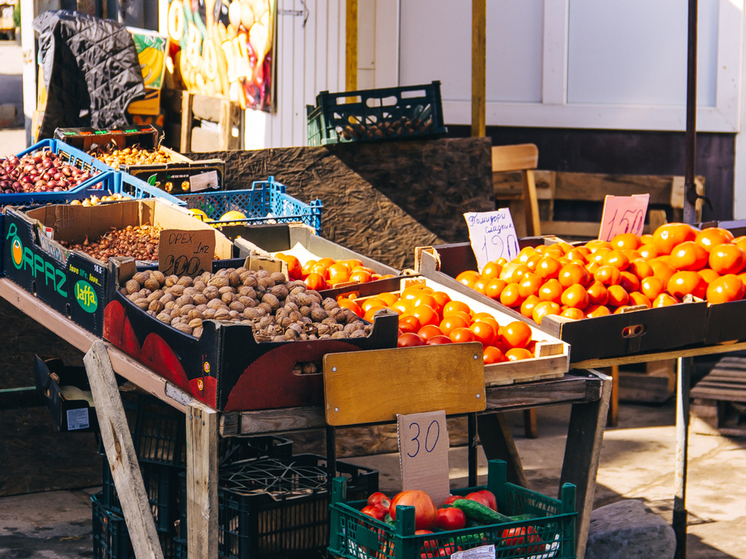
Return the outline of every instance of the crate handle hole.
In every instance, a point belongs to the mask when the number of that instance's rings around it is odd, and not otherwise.
[[[71,319],[71,307],[69,303],[67,304],[66,305],[66,314],[68,319]]]
[[[370,98],[366,100],[366,105],[369,107],[392,106],[398,104],[399,100],[396,96],[389,96],[382,98]]]
[[[402,99],[410,98],[423,97],[427,95],[427,91],[423,89],[423,90],[402,91],[400,94]]]
[[[37,297],[37,293],[36,282],[34,281],[32,281],[32,285],[31,286],[32,290],[32,294],[36,297]]]
[[[622,334],[623,338],[632,338],[641,336],[645,334],[646,330],[646,326],[643,324],[638,324],[636,325],[628,326],[623,329]]]

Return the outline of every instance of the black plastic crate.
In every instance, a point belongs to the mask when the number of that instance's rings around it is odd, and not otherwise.
[[[91,496],[92,506],[92,519],[93,559],[136,559],[124,518],[106,507],[101,501],[102,495],[98,494]],[[175,531],[169,531],[157,530],[159,539],[163,553],[164,559],[176,559]]]
[[[152,463],[179,466],[185,464],[186,448],[186,427],[185,414],[167,405],[154,396],[133,392],[122,392],[122,401],[138,459],[142,463]]]
[[[447,130],[444,124],[439,80],[429,84],[331,93],[324,91],[317,95],[315,107],[307,105],[307,133],[308,145],[313,146],[362,141],[382,141],[406,139],[423,139],[435,137],[445,134]]]
[[[325,457],[309,454],[301,454],[285,460],[269,459],[247,460],[222,467],[219,476],[218,501],[219,555],[227,559],[254,559],[299,556],[314,552],[324,552],[329,542],[330,517],[329,512],[330,497]],[[336,461],[338,475],[346,477],[348,482],[348,494],[357,499],[365,499],[369,494],[378,490],[378,471],[344,462]],[[180,473],[181,540],[186,540],[186,475]]]

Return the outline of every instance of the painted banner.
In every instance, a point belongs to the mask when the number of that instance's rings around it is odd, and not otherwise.
[[[276,0],[169,0],[167,20],[168,34],[172,42],[170,53],[174,63],[174,77],[180,77],[186,90],[204,95],[226,97],[246,108],[270,111],[273,103],[273,46],[275,26]]]

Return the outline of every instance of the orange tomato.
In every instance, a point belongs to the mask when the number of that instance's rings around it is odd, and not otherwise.
[[[352,281],[356,283],[366,283],[372,281],[372,274],[365,270],[356,270],[351,272],[349,276],[349,281]]]
[[[382,300],[390,307],[400,299],[396,294],[389,292],[383,292],[376,296]]]
[[[577,308],[583,311],[590,303],[590,298],[587,291],[582,285],[577,284],[566,288],[561,297],[561,303],[567,307]]]
[[[390,306],[390,308],[400,314],[408,313],[410,309],[410,302],[400,299]]]
[[[666,285],[670,278],[676,271],[674,268],[664,261],[660,260],[658,258],[648,261],[653,271],[653,276],[659,278]]]
[[[629,295],[627,291],[620,285],[613,285],[608,287],[607,292],[608,290],[609,300],[608,305],[613,307],[617,307],[627,305],[629,301]]]
[[[712,227],[704,229],[696,234],[695,243],[708,252],[710,252],[715,247],[722,244],[734,242],[734,235],[728,230],[716,227]]]
[[[469,322],[465,320],[461,317],[456,315],[451,315],[444,317],[439,326],[441,333],[445,335],[449,335],[451,331],[457,328],[464,328],[469,326]]]
[[[524,274],[532,272],[525,264],[514,261],[504,265],[500,274],[499,277],[508,283],[519,283],[521,280]]]
[[[480,277],[480,278],[475,281],[471,287],[473,289],[479,293],[484,294],[485,294],[486,285],[487,285],[490,280],[485,280],[485,279]]]
[[[360,304],[360,307],[365,314],[372,306],[383,307],[388,307],[388,304],[382,299],[378,297],[374,297],[367,299]]]
[[[586,317],[590,318],[594,318],[599,317],[610,315],[611,313],[608,307],[603,305],[594,305],[586,308]]]
[[[572,249],[566,256],[572,261],[578,261],[582,264],[588,263],[587,262],[586,254],[585,254],[577,248]]]
[[[678,270],[691,271],[697,271],[707,266],[709,253],[699,245],[692,241],[686,241],[674,247],[670,255],[670,265]]]
[[[596,261],[590,263],[586,265],[586,269],[592,277],[595,273],[602,265],[600,262]]]
[[[481,277],[488,280],[495,278],[497,278],[502,270],[502,266],[495,261],[489,261],[483,268],[481,272]]]
[[[539,254],[534,247],[527,246],[523,248],[518,255],[514,260],[525,264],[529,258],[537,254]]]
[[[558,260],[548,255],[546,255],[539,260],[535,269],[535,273],[540,277],[545,280],[557,278],[562,267]]]
[[[280,253],[276,253],[275,257],[286,262],[288,269],[288,275],[291,280],[296,280],[301,278],[303,274],[303,269],[301,263],[297,257],[279,252]]]
[[[455,317],[459,317],[462,318],[467,325],[467,326],[471,324],[473,321],[471,315],[462,311],[457,311],[447,316]]]
[[[367,322],[373,323],[375,314],[379,311],[388,308],[384,306],[371,306],[365,313],[363,317]]]
[[[416,333],[427,343],[432,337],[436,336],[443,335],[443,333],[438,326],[429,324],[420,328]],[[416,319],[415,317],[407,317]]]
[[[599,282],[607,286],[618,285],[621,281],[621,273],[619,269],[610,265],[603,265],[596,270],[593,277],[596,282]]]
[[[641,257],[646,260],[654,258],[660,255],[652,244],[646,244],[641,246],[638,250]]]
[[[317,260],[309,260],[304,264],[302,266],[302,273],[304,277],[312,272],[313,272],[313,267],[317,264]]]
[[[327,288],[326,280],[321,274],[314,272],[310,272],[306,277],[304,281],[309,289],[318,291],[323,290]]]
[[[541,302],[538,296],[534,295],[529,295],[523,302],[520,307],[520,313],[524,316],[528,318],[532,318],[533,309],[537,304]]]
[[[539,290],[539,298],[543,301],[549,301],[559,303],[564,290],[562,285],[558,279],[550,279],[543,284]]]
[[[509,350],[505,355],[509,361],[515,361],[534,358],[534,356],[531,352],[524,348],[514,348]]]
[[[519,307],[524,299],[520,294],[518,283],[508,283],[502,291],[500,295],[500,302],[504,305],[510,307]]]
[[[483,358],[485,364],[491,364],[500,363],[508,360],[500,349],[494,346],[486,346],[483,351]]]
[[[656,308],[668,306],[676,304],[679,302],[677,299],[666,293],[660,293],[655,299],[652,304],[653,308]]]
[[[468,315],[471,315],[471,310],[469,306],[465,303],[461,301],[448,301],[443,308],[442,314],[444,317],[459,311],[464,312]]]
[[[613,248],[619,250],[627,249],[632,250],[636,250],[641,244],[640,238],[636,235],[631,233],[622,233],[615,236],[610,242]]]
[[[629,293],[629,306],[644,306],[651,309],[652,303],[650,299],[640,292],[636,291]]]
[[[493,299],[498,300],[503,290],[507,284],[504,280],[497,278],[492,278],[487,284],[485,288],[484,294],[489,297]]]
[[[357,268],[359,268],[363,267],[363,264],[361,260],[357,259],[346,259],[339,262],[347,265],[350,270],[353,271]],[[367,269],[366,267],[367,271],[373,271],[368,268]]]
[[[329,278],[328,268],[322,264],[321,263],[317,263],[313,265],[311,269],[311,273],[315,273],[321,275],[325,280]]]
[[[559,315],[561,311],[561,307],[558,303],[551,301],[540,301],[533,309],[531,318],[538,324],[540,325],[544,317],[548,315]]]
[[[585,246],[595,253],[597,249],[602,248],[600,249],[605,249],[610,250],[613,248],[611,243],[599,239],[595,240],[592,240],[586,243]]]
[[[426,305],[419,305],[421,306],[411,308],[410,315],[417,317],[423,327],[424,325],[431,324],[438,325],[440,321],[438,314],[435,310],[430,307]]]
[[[417,318],[408,314],[407,316],[399,316],[399,328],[404,332],[411,332],[418,333],[422,328]]]
[[[609,298],[607,288],[602,282],[594,281],[587,290],[590,305],[607,305]]]
[[[721,244],[712,248],[710,252],[708,261],[711,269],[721,275],[736,274],[740,273],[744,266],[744,260],[745,256],[742,248],[735,244]]]
[[[690,294],[703,299],[706,293],[707,285],[703,278],[695,272],[691,271],[680,271],[672,275],[667,284],[667,292],[678,300],[682,300],[685,296]]]
[[[478,321],[485,322],[492,324],[496,331],[499,331],[499,326],[498,322],[494,316],[486,312],[476,313],[473,317],[474,322]]]
[[[638,279],[642,279],[653,275],[653,270],[650,264],[644,259],[640,258],[641,259],[634,260],[630,262],[630,265],[627,271],[633,273]]]
[[[683,223],[668,223],[657,228],[653,234],[652,243],[660,255],[666,255],[671,253],[676,245],[680,244],[687,241],[694,241],[696,237],[696,233],[692,227]]]
[[[469,287],[473,287],[474,283],[480,278],[480,274],[478,272],[471,270],[467,270],[462,272],[456,276],[456,281],[465,285]]]
[[[413,309],[419,306],[425,305],[429,306],[437,312],[439,307],[436,299],[429,293],[422,292],[417,294],[412,301],[411,306]]]
[[[697,272],[705,281],[709,285],[711,282],[720,277],[720,274],[719,274],[710,268],[705,268]]]
[[[603,265],[604,264],[604,260],[607,254],[611,252],[611,249],[603,247],[599,247],[593,251],[591,255],[588,256],[588,261],[589,263],[593,262],[597,262]]]
[[[468,342],[475,341],[475,337],[472,331],[468,328],[461,327],[463,328],[456,328],[450,332],[449,337],[453,343],[464,343]]]
[[[734,274],[727,274],[715,280],[707,286],[706,295],[707,301],[714,304],[739,300],[743,298],[745,289],[741,278]]]
[[[637,276],[632,273],[628,271],[623,271],[625,272],[621,272],[621,278],[620,285],[629,293],[639,290],[640,286],[640,281]]]
[[[746,254],[746,236],[740,236],[733,239],[732,243],[738,245]]]
[[[477,341],[481,342],[484,347],[493,345],[495,342],[498,334],[492,325],[486,322],[477,321],[468,326]]]
[[[605,265],[609,265],[614,267],[621,271],[626,270],[629,266],[629,258],[619,251],[613,250],[608,253],[604,256],[603,262]]]
[[[358,304],[354,301],[348,298],[342,298],[338,300],[338,305],[343,308],[347,308],[353,311],[357,316],[362,318],[365,313]]]
[[[652,244],[653,236],[652,234],[644,234],[640,236],[640,240],[643,245],[650,244]]]
[[[660,278],[652,276],[651,277],[647,277],[642,280],[640,285],[640,289],[643,295],[645,295],[648,299],[653,300],[665,290],[665,284]]]
[[[531,328],[525,322],[519,321],[513,321],[505,326],[502,330],[502,339],[509,348],[525,348],[531,340],[532,334]]]
[[[442,313],[446,304],[451,301],[450,297],[447,293],[440,291],[435,291],[431,294],[435,299],[438,305],[438,309],[440,313]]]
[[[318,264],[326,268],[327,268],[336,263],[336,262],[333,258],[327,257],[323,257],[317,261]]]
[[[585,318],[585,313],[577,308],[573,308],[569,307],[561,311],[560,316],[568,318],[575,320],[579,320]]]
[[[575,263],[570,263],[563,267],[560,271],[558,278],[559,283],[565,288],[576,284],[582,285],[584,287],[588,284],[591,278],[590,275],[583,266]]]
[[[530,271],[534,272],[538,263],[542,258],[541,254],[537,253],[529,258],[526,263],[526,265],[529,269]]]
[[[542,284],[542,279],[536,274],[530,272],[525,274],[519,284],[518,290],[521,297],[527,297],[531,295],[535,295],[538,291]]]

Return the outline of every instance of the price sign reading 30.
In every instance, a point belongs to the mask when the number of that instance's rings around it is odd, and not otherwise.
[[[414,489],[426,491],[437,505],[441,504],[450,494],[449,481],[448,455],[449,443],[445,411],[423,413],[397,416],[397,422],[403,490]]]
[[[504,258],[510,261],[518,255],[519,249],[516,231],[508,208],[503,208],[498,210],[489,212],[470,212],[464,214],[468,227],[471,245],[477,261],[479,272],[488,262]]]

